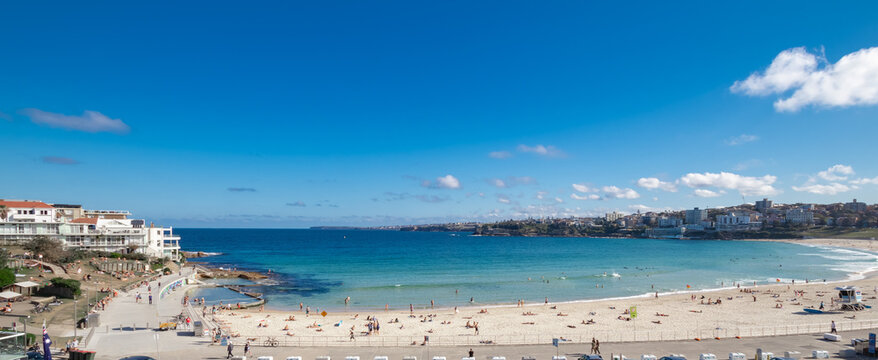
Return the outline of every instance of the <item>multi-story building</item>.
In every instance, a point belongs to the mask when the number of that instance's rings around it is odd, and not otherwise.
[[[150,256],[177,259],[179,255],[179,236],[173,234],[173,228],[157,227],[151,224],[147,228],[143,219],[128,219],[131,213],[124,211],[83,210],[81,206],[64,204],[52,205],[36,201],[0,200],[0,244],[13,244],[25,242],[38,235],[43,235],[60,241],[68,248],[77,248],[113,252],[129,252],[142,253]]]
[[[867,204],[860,202],[857,201],[857,199],[853,199],[853,201],[848,203],[844,203],[844,210],[848,211],[859,212],[865,212],[867,208]]]
[[[761,213],[764,213],[773,206],[773,201],[766,199],[768,198],[763,198],[763,200],[757,201],[755,203],[755,210]]]
[[[792,224],[809,224],[814,222],[813,212],[801,208],[791,209],[786,211],[786,222]]]
[[[685,210],[685,220],[686,224],[702,224],[703,221],[707,220],[708,213],[707,209],[700,209],[697,207],[692,210]]]
[[[663,216],[658,219],[658,226],[662,228],[671,227],[676,227],[681,226],[683,222],[682,219],[680,219],[676,217],[669,217]]]
[[[624,218],[624,214],[614,211],[611,213],[606,213],[605,216],[605,220],[608,222],[613,222],[619,219],[620,219]]]
[[[757,214],[753,213],[739,212],[730,212],[725,215],[716,215],[716,222],[715,226],[718,231],[724,231],[722,230],[730,231],[751,230],[760,229],[762,225]]]

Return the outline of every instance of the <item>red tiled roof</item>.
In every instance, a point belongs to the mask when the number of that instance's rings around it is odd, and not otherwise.
[[[89,224],[96,225],[98,219],[96,218],[79,218],[72,220],[71,223],[76,223]]]
[[[8,208],[53,208],[52,206],[42,202],[38,201],[12,201],[0,200],[0,205],[4,205]]]

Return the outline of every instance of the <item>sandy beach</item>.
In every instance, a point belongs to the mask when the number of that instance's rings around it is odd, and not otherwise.
[[[756,336],[810,328],[812,332],[828,332],[832,320],[840,325],[878,319],[874,309],[852,312],[837,311],[824,314],[807,314],[802,309],[806,307],[818,307],[822,301],[828,311],[834,309],[832,298],[837,297],[836,285],[857,285],[862,291],[865,304],[878,303],[875,290],[878,284],[873,272],[862,279],[826,283],[814,281],[765,285],[742,284],[725,289],[589,301],[534,303],[472,307],[429,309],[395,309],[366,312],[331,312],[323,316],[312,311],[307,317],[304,311],[244,310],[221,311],[213,317],[232,333],[244,338],[269,336],[286,339],[322,337],[329,341],[350,341],[352,326],[356,343],[368,338],[373,343],[377,338],[421,342],[424,336],[430,336],[430,342],[462,343],[464,339],[483,341],[507,341],[511,343],[530,343],[560,337],[580,342],[595,336],[608,341],[631,341],[636,331],[639,340],[680,339],[692,337],[735,336]],[[789,242],[870,250],[871,242],[862,240],[808,239]],[[377,317],[381,333],[368,335],[368,316]],[[632,320],[627,310],[636,307],[638,317]],[[473,326],[478,322],[478,333]]]

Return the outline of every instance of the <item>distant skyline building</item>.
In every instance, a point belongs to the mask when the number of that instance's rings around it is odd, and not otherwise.
[[[853,201],[844,204],[844,210],[848,211],[859,212],[865,212],[867,208],[867,204],[866,203],[858,202],[857,199],[853,199]]]
[[[694,209],[685,211],[685,224],[700,224],[707,219],[708,215],[708,209],[700,209],[696,206]]]
[[[611,213],[606,213],[605,216],[605,220],[609,222],[613,222],[619,219],[620,219],[624,218],[624,214],[614,211]]]
[[[802,208],[798,208],[794,209],[786,210],[786,222],[792,224],[808,224],[813,223],[813,212],[806,210]]]
[[[773,201],[766,198],[763,198],[763,200],[757,201],[755,203],[755,209],[760,212],[763,213],[769,209],[773,207]]]

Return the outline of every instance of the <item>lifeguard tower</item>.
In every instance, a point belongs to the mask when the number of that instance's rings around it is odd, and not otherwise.
[[[839,296],[837,300],[841,305],[842,310],[862,310],[867,307],[861,304],[862,300],[862,295],[860,290],[853,286],[845,286],[843,287],[838,287],[835,289],[839,291]]]

